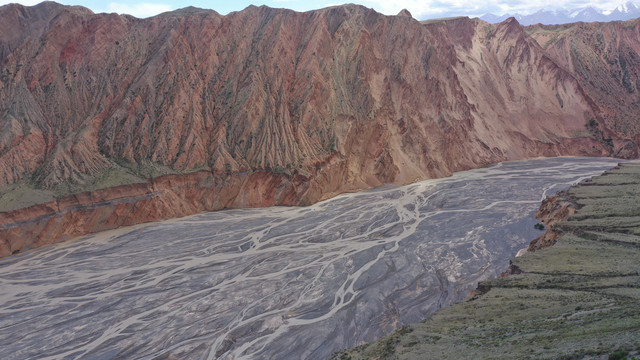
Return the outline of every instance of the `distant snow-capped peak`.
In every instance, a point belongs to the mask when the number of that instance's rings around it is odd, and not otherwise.
[[[609,15],[615,12],[616,12],[624,14],[630,13],[636,11],[638,9],[635,4],[631,2],[629,2],[622,4],[618,5],[615,9],[611,10],[604,10],[600,12],[605,15]]]
[[[558,24],[574,22],[612,21],[625,20],[640,17],[640,8],[634,3],[628,0],[628,2],[620,4],[611,10],[607,10],[597,9],[591,6],[582,8],[545,10],[541,9],[531,14],[525,15],[517,14],[499,16],[488,14],[481,17],[481,19],[491,22],[500,22],[510,16],[514,16],[522,25],[530,25],[539,23],[546,24]]]

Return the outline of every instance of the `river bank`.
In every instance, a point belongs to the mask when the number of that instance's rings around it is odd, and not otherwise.
[[[600,176],[571,188],[561,199],[547,200],[542,208],[548,210],[557,204],[555,216],[561,218],[546,217],[547,224],[553,222],[546,238],[546,246],[540,246],[543,242],[535,242],[527,254],[513,259],[510,268],[512,275],[481,283],[477,292],[462,302],[441,310],[422,322],[406,326],[392,334],[375,342],[333,355],[337,359],[466,359],[493,358],[516,359],[532,358],[541,359],[573,359],[636,356],[640,349],[640,273],[640,164],[623,164]],[[567,220],[560,219],[567,214]]]
[[[510,264],[508,260],[540,234],[533,216],[545,194],[553,194],[616,165],[619,160],[596,158],[552,158],[500,163],[486,168],[456,173],[449,178],[430,180],[404,186],[387,186],[357,193],[346,194],[306,207],[278,207],[210,212],[168,221],[138,225],[39,248],[0,259],[0,356],[4,359],[47,358],[183,358],[322,359],[341,349],[383,337],[401,326],[424,319],[438,309],[462,300],[481,281],[496,277]]]

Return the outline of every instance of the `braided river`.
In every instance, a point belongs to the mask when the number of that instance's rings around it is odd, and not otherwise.
[[[542,199],[618,164],[616,159],[563,157],[500,163],[486,168],[456,173],[452,177],[425,181],[405,186],[387,186],[357,193],[346,194],[306,207],[279,207],[211,212],[173,220],[129,227],[92,235],[0,259],[0,358],[10,359],[324,359],[337,350],[381,337],[406,323],[420,321],[439,308],[463,299],[480,281],[496,277],[508,267],[509,260],[542,232],[534,228],[534,215]]]

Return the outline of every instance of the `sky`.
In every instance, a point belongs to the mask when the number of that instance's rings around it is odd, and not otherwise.
[[[523,14],[530,14],[542,8],[547,10],[562,9],[572,9],[590,6],[604,10],[611,10],[627,0],[593,0],[589,1],[573,0],[540,0],[535,2],[528,0],[486,0],[482,1],[474,0],[353,0],[347,2],[360,4],[387,15],[395,15],[403,9],[409,10],[415,19],[421,20],[440,17],[459,16],[463,15],[473,17],[491,13],[498,15],[518,13]],[[286,8],[298,11],[306,11],[346,3],[336,0],[215,0],[211,1],[199,0],[118,0],[111,2],[92,0],[57,0],[57,2],[67,5],[80,5],[88,8],[97,13],[106,12],[124,13],[142,18],[151,16],[164,12],[191,6],[208,9],[212,9],[224,15],[234,11],[239,11],[250,5],[265,5],[276,8]],[[42,0],[28,0],[10,1],[0,0],[0,5],[16,2],[26,5],[35,5]]]

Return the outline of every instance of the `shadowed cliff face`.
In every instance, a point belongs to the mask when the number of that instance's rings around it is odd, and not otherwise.
[[[243,195],[217,202],[218,207],[271,205],[274,201],[259,202],[261,194],[274,192],[271,181],[227,181],[258,173],[281,184],[274,204],[308,204],[335,194],[390,183],[406,183],[500,161],[538,156],[637,154],[636,132],[620,132],[618,118],[607,115],[623,110],[618,102],[607,107],[574,70],[543,49],[513,18],[495,26],[478,20],[460,19],[424,25],[407,16],[385,16],[360,6],[347,5],[303,13],[257,6],[223,16],[213,11],[188,8],[146,19],[110,14],[94,14],[83,8],[44,3],[33,7],[7,5],[0,8],[0,190],[20,185],[46,192],[51,197],[135,183],[136,189],[150,186],[152,178],[203,171],[220,184],[218,193]],[[611,53],[625,59],[638,55],[633,48],[613,49]],[[251,201],[240,189],[252,188]],[[596,130],[584,126],[593,117]],[[168,213],[151,218],[171,217]]]

